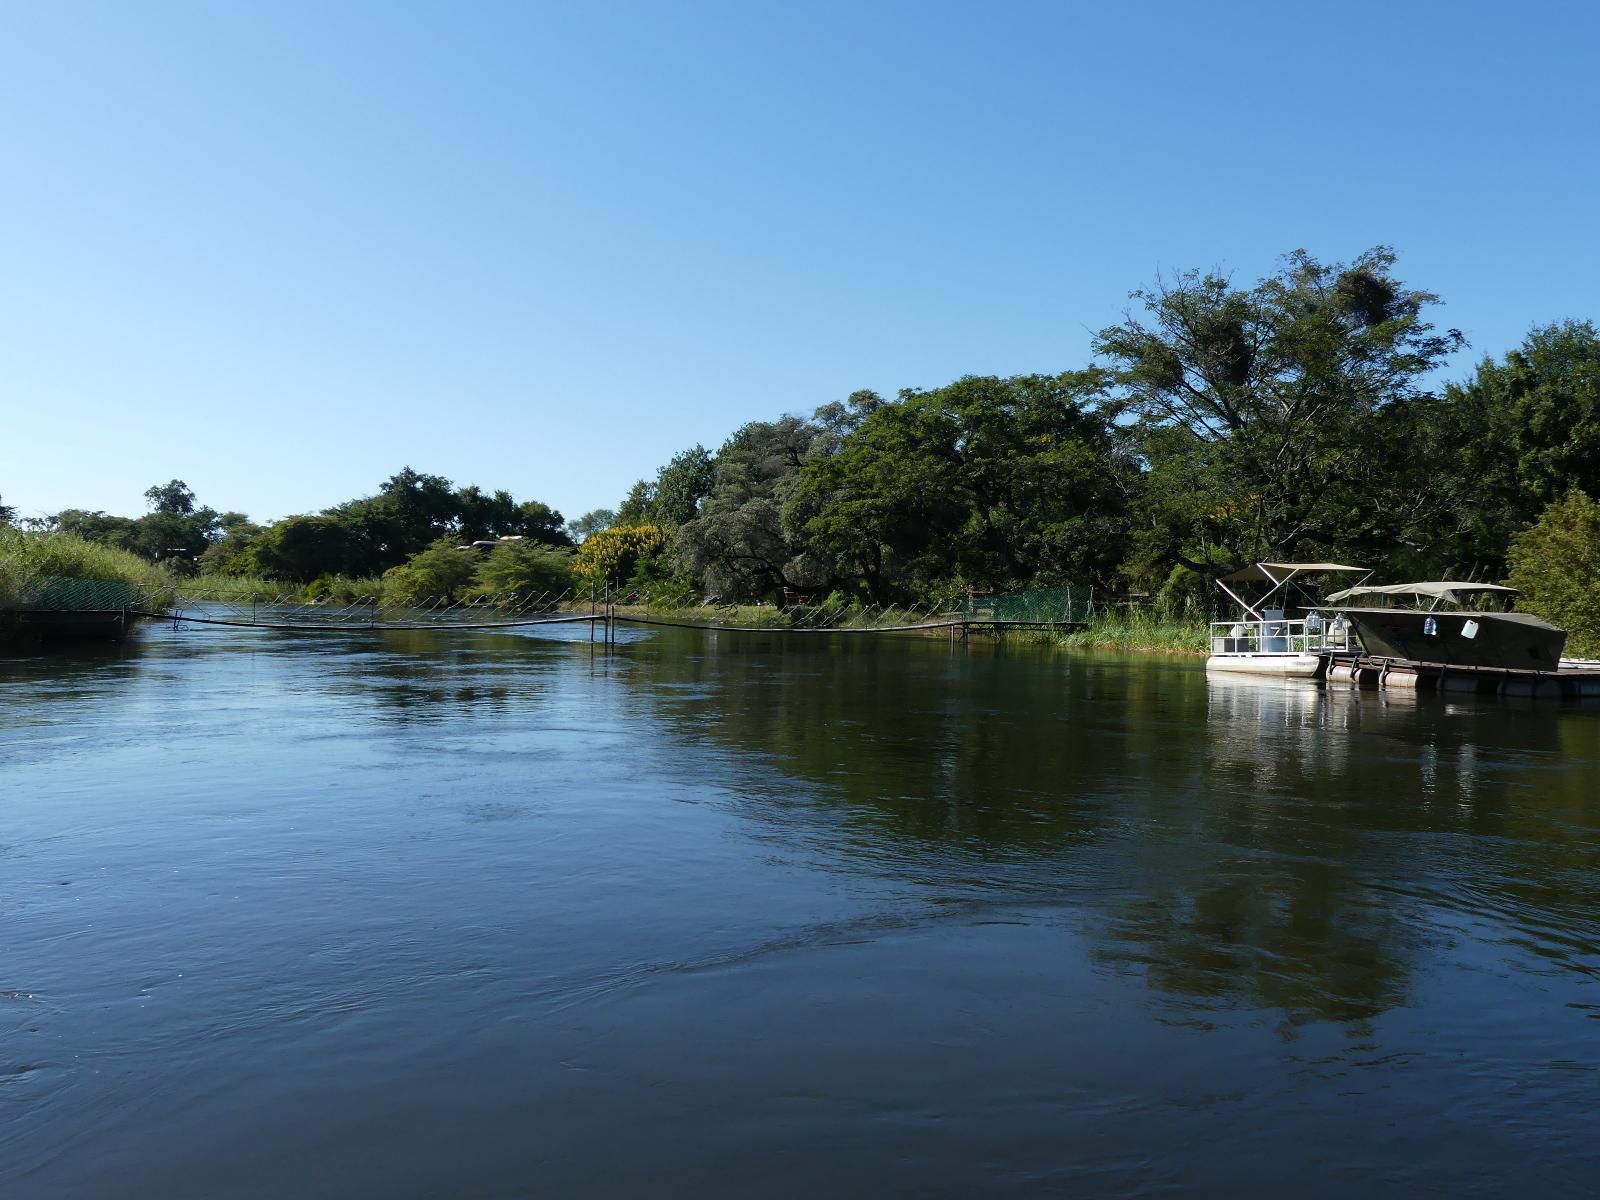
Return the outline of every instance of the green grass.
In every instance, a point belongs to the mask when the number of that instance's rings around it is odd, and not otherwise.
[[[775,607],[758,605],[720,606],[693,605],[680,607],[667,607],[619,604],[615,606],[618,616],[697,625],[712,624],[750,626],[775,626],[787,624],[781,612]],[[580,598],[571,605],[576,611],[588,611],[588,598]]]
[[[1055,642],[1068,648],[1131,651],[1151,653],[1203,655],[1208,652],[1208,627],[1202,619],[1176,618],[1141,612],[1123,612],[1093,616],[1084,628],[1067,633],[1048,634]]]
[[[1174,617],[1136,611],[1094,615],[1083,628],[1068,632],[1043,630],[1033,631],[1008,631],[1003,636],[1011,640],[1058,646],[1062,648],[1174,655],[1206,655],[1209,651],[1209,633],[1207,623],[1201,618]]]
[[[38,534],[0,526],[0,607],[15,606],[25,591],[40,577],[114,581],[133,585],[140,593],[141,603],[161,604],[161,594],[175,582],[167,571],[130,552],[90,542],[71,535],[58,533]]]
[[[669,606],[636,604],[616,606],[618,616],[641,618],[684,624],[753,627],[833,628],[848,629],[914,625],[942,619],[942,615],[931,613],[928,608],[862,608],[852,605],[833,608],[810,607],[782,610],[773,605],[743,605],[715,606],[699,605]],[[587,610],[588,599],[582,598],[571,607],[583,611]]]

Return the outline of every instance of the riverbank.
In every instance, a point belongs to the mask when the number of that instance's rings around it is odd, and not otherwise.
[[[1102,613],[1091,616],[1081,627],[1071,630],[1011,630],[1002,635],[1009,640],[1081,650],[1099,650],[1158,655],[1187,656],[1205,656],[1208,652],[1208,627],[1203,620],[1179,619],[1136,613]]]
[[[942,622],[962,620],[961,611],[943,612],[928,608],[916,608],[779,609],[771,606],[697,606],[670,608],[620,604],[614,610],[620,619],[696,627],[828,629],[853,630],[900,628],[927,624],[942,635],[947,631]],[[1200,657],[1208,654],[1208,627],[1203,619],[1178,618],[1135,612],[1093,614],[1082,626],[1069,630],[1018,628],[1000,630],[974,622],[971,636],[1002,638],[1020,643],[1079,649]],[[587,602],[576,602],[570,606],[574,611],[587,609]]]
[[[132,589],[133,603],[128,607],[165,608],[162,597],[175,583],[169,572],[130,552],[94,543],[66,534],[34,534],[11,528],[0,528],[0,647],[31,641],[33,634],[22,611],[34,606],[56,609],[75,607],[60,600],[61,581],[110,584]]]

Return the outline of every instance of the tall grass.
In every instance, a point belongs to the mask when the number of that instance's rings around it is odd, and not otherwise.
[[[140,604],[160,603],[161,593],[175,582],[166,570],[130,552],[90,542],[64,533],[31,533],[9,527],[0,527],[0,607],[16,607],[40,577],[111,581],[132,584],[138,591]]]
[[[1059,644],[1072,648],[1202,655],[1208,652],[1208,627],[1203,617],[1167,615],[1157,612],[1135,610],[1096,614],[1082,629],[1049,635]]]
[[[671,594],[664,597],[659,595],[633,596],[615,605],[619,615],[675,623],[701,625],[811,629],[865,629],[927,624],[953,616],[946,605],[936,602],[903,606],[862,605],[856,602],[830,600],[819,604],[781,607],[770,604],[708,605],[693,601],[685,602]],[[586,595],[576,597],[580,608],[587,605]]]

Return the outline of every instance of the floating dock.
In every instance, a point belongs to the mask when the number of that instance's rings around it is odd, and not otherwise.
[[[1564,664],[1556,672],[1458,665],[1380,657],[1357,653],[1330,653],[1321,676],[1330,684],[1343,683],[1361,687],[1386,687],[1413,690],[1539,698],[1563,698],[1600,697],[1600,663]]]

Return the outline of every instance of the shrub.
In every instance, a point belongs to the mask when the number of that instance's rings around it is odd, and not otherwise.
[[[575,580],[573,556],[534,542],[500,542],[476,567],[472,595],[484,598],[514,595],[521,601],[530,603],[544,596],[554,598],[572,590]]]
[[[603,586],[607,583],[620,584],[635,574],[641,559],[661,556],[666,552],[671,538],[668,531],[658,525],[642,524],[611,527],[591,534],[580,547],[575,564],[577,575]]]
[[[431,605],[437,602],[452,603],[472,582],[478,561],[473,552],[459,549],[451,539],[442,539],[429,548],[416,554],[404,564],[390,569],[384,573],[382,598],[386,605],[408,607]]]
[[[325,575],[319,577],[301,591],[300,598],[309,603],[350,605],[376,600],[383,592],[384,584],[381,579],[340,575]]]
[[[1524,593],[1520,606],[1568,630],[1568,652],[1585,656],[1600,652],[1600,503],[1576,488],[1564,498],[1549,505],[1537,521],[1513,538],[1510,553],[1511,570],[1509,584]]]

